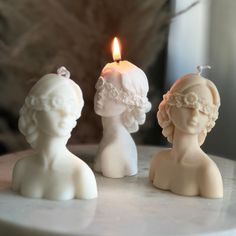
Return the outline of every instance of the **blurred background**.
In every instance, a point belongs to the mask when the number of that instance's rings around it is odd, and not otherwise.
[[[236,54],[236,32],[234,28],[236,4],[235,0],[199,0],[119,0],[115,1],[107,0],[94,1],[90,0],[43,0],[10,0],[6,1],[0,0],[0,7],[0,150],[1,154],[29,148],[23,136],[19,132],[17,127],[19,111],[29,90],[40,77],[48,73],[55,72],[57,68],[63,65],[71,72],[71,78],[80,85],[84,95],[85,103],[81,116],[69,142],[71,144],[98,143],[102,135],[101,123],[100,118],[93,112],[93,99],[95,92],[94,86],[101,71],[105,64],[112,61],[111,48],[111,42],[114,36],[118,36],[122,44],[122,58],[128,60],[143,69],[147,75],[150,87],[149,98],[153,106],[151,112],[148,113],[146,123],[133,136],[137,144],[158,145],[168,145],[162,134],[156,119],[156,112],[163,95],[177,78],[187,73],[195,72],[197,65],[210,64],[213,70],[206,71],[205,76],[213,81],[218,87],[222,101],[219,118],[215,127],[208,136],[203,147],[204,151],[236,160],[236,151],[234,147],[236,127],[234,120],[236,116],[236,108],[234,104],[236,88],[236,69],[234,65]]]

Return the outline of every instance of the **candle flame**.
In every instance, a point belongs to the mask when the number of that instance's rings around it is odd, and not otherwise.
[[[118,38],[116,37],[114,37],[112,47],[113,59],[115,62],[119,62],[121,59],[120,47]]]

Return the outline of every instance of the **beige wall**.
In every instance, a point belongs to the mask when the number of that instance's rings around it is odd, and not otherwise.
[[[209,61],[211,62],[212,68],[210,74],[210,78],[217,84],[221,97],[221,103],[220,116],[213,134],[207,141],[207,144],[212,152],[215,152],[231,158],[236,159],[236,13],[236,0],[213,0],[211,3],[211,10],[209,42]]]
[[[208,152],[236,159],[236,70],[236,0],[201,0],[199,4],[189,11],[173,20],[170,31],[169,45],[168,50],[168,61],[167,86],[173,83],[174,80],[185,73],[194,72],[197,65],[204,64],[208,64],[212,66],[212,70],[204,74],[216,84],[220,92],[222,105],[220,111],[220,116],[216,124],[216,126],[208,136],[203,148]],[[176,0],[174,6],[176,12],[183,9],[193,1],[183,0]]]
[[[184,74],[194,72],[196,71],[196,65],[208,64],[208,44],[209,10],[209,0],[204,0],[183,14],[179,15],[173,19],[171,24],[168,45],[168,59],[167,82],[170,86],[176,79]],[[193,3],[197,1],[193,0],[176,0],[173,4],[173,12],[177,13],[185,9]]]

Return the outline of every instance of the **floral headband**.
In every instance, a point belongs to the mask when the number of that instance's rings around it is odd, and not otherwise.
[[[218,117],[218,107],[215,105],[210,105],[205,99],[201,98],[199,98],[197,94],[193,92],[190,92],[186,94],[176,93],[178,92],[174,93],[166,92],[168,93],[163,96],[164,102],[165,100],[167,104],[171,106],[175,106],[178,108],[183,107],[188,108],[192,108],[197,109],[206,115],[215,119],[219,118]]]
[[[59,96],[47,97],[41,97],[31,96],[27,96],[25,100],[25,103],[27,107],[32,108],[35,110],[42,111],[42,110],[47,111],[54,109],[58,109],[66,107],[73,107],[73,105],[76,106],[76,101],[75,103],[74,99],[64,99],[64,98]]]
[[[25,113],[30,109],[38,111],[43,111],[60,110],[64,110],[68,112],[72,113],[76,116],[79,116],[80,112],[79,114],[76,109],[75,109],[78,105],[74,99],[66,99],[62,97],[58,96],[48,97],[41,97],[31,96],[27,96],[25,100],[25,103],[21,109],[20,112],[21,115]]]
[[[56,95],[52,96],[36,96],[30,95],[25,98],[25,103],[21,109],[20,112],[21,114],[26,112],[29,109],[31,109],[39,111],[46,111],[63,109],[67,111],[73,111],[77,105],[76,101],[73,99],[66,99],[61,96]],[[63,66],[57,69],[57,75],[61,76],[67,79],[71,78],[70,77],[70,72]]]
[[[123,103],[130,106],[134,106],[141,107],[145,105],[148,101],[147,97],[142,96],[134,94],[130,92],[127,92],[121,89],[117,89],[112,83],[105,81],[105,79],[101,76],[100,76],[95,86],[96,89],[101,91],[103,93],[104,97],[107,97],[114,100],[115,101]]]

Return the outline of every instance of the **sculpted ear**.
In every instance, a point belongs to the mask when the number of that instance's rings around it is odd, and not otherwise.
[[[171,113],[173,109],[172,108],[171,106],[167,106],[165,109],[166,115],[165,113],[166,117],[165,116],[166,120],[170,121],[168,122],[172,121],[172,117]]]

